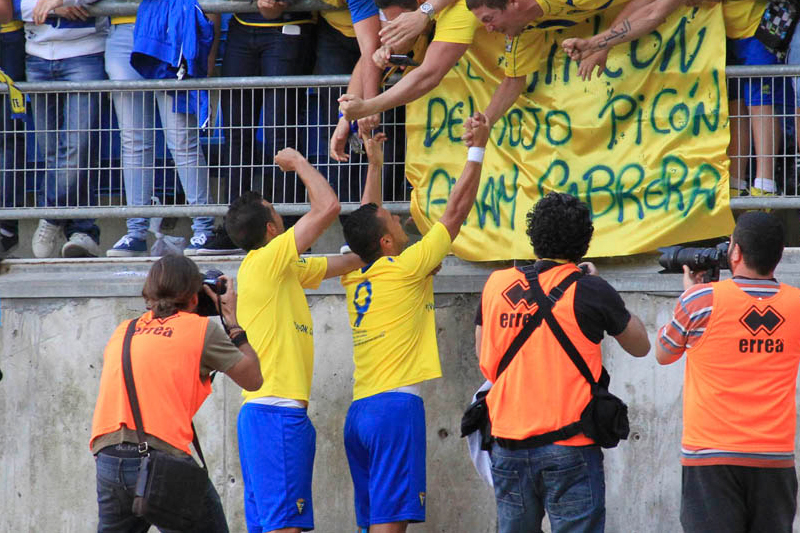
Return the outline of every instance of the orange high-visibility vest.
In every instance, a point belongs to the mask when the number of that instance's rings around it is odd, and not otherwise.
[[[766,298],[756,298],[747,294],[732,279],[713,284],[713,304],[709,322],[699,341],[686,352],[685,382],[683,404],[683,444],[693,448],[708,448],[732,451],[755,452],[785,452],[794,450],[796,420],[795,392],[800,351],[800,323],[796,322],[800,317],[800,289],[781,284],[777,295]]]
[[[190,454],[189,444],[192,440],[191,420],[211,390],[210,379],[200,380],[200,362],[209,318],[184,311],[163,319],[152,318],[152,311],[139,318],[131,344],[132,369],[145,431],[180,450]],[[106,347],[98,397],[94,413],[90,443],[99,436],[119,430],[123,424],[130,429],[136,428],[130,407],[122,370],[122,345],[127,325],[127,321],[117,328]]]
[[[480,356],[480,366],[484,375],[494,383],[486,398],[494,436],[518,440],[552,431],[579,420],[581,413],[591,398],[590,386],[572,362],[544,321],[537,327],[499,379],[495,380],[497,368],[502,357],[524,324],[537,308],[524,274],[515,268],[494,272],[487,281],[482,295],[482,334]],[[555,318],[583,357],[595,379],[599,378],[602,368],[602,357],[599,345],[586,338],[581,331],[574,313],[574,299],[577,283],[573,283],[553,308]],[[545,294],[571,273],[577,271],[577,265],[569,263],[551,268],[539,274],[539,281]],[[581,434],[556,444],[580,446],[594,443],[587,436]]]

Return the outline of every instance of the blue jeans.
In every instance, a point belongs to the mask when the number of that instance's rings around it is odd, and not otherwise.
[[[96,199],[96,187],[91,185],[88,172],[90,153],[93,147],[96,155],[100,113],[98,93],[76,93],[56,94],[48,93],[33,96],[33,109],[37,146],[45,155],[46,173],[44,192],[40,188],[38,206],[60,207],[84,205],[92,205]],[[91,81],[104,79],[103,54],[91,54],[57,60],[49,60],[30,55],[26,57],[27,81]],[[66,238],[78,231],[89,235],[99,243],[99,229],[93,219],[63,221],[49,220],[53,224],[63,225]]]
[[[164,132],[165,140],[173,159],[188,205],[208,204],[208,166],[201,148],[196,114],[173,112],[173,97],[162,91],[151,93],[132,91],[112,92],[112,98],[120,130],[121,154],[127,205],[150,205],[154,192],[153,188],[155,160],[155,107],[157,104]],[[130,65],[130,57],[133,46],[133,35],[134,23],[111,25],[106,42],[105,70],[110,80],[142,80],[142,76]],[[144,240],[149,224],[148,218],[132,218],[127,220],[128,235]],[[213,227],[214,217],[205,216],[193,218],[192,230],[196,234],[211,234]]]
[[[111,456],[101,452],[96,455],[96,482],[99,520],[98,525],[98,533],[123,533],[146,532],[151,527],[149,523],[131,513],[135,486],[141,458],[122,458]],[[206,495],[206,516],[199,519],[193,532],[228,533],[228,528],[219,496],[209,479]],[[159,529],[164,533],[170,532],[174,530]],[[195,461],[187,456],[186,461]]]
[[[3,132],[0,138],[3,147],[0,151],[0,169],[2,169],[2,186],[0,190],[0,207],[19,207],[24,205],[25,185],[24,177],[25,159],[25,147],[24,120],[12,120],[10,104],[6,95],[0,95],[0,109]],[[12,32],[0,33],[0,68],[15,81],[25,81],[25,42],[24,31],[20,29]],[[0,228],[16,233],[18,228],[18,220],[0,220]]]
[[[602,451],[599,446],[585,446],[581,447],[554,445],[547,445],[531,449],[513,450],[504,449],[495,443],[491,449],[492,471],[497,507],[499,533],[521,533],[540,532],[545,510],[549,517],[553,533],[604,532],[605,514],[605,488]]]
[[[224,161],[229,168],[229,203],[239,197],[242,192],[253,189],[260,190],[258,176],[253,180],[255,171],[261,171],[262,165],[271,163],[273,154],[287,146],[303,151],[298,143],[297,132],[303,130],[295,125],[303,123],[299,120],[304,114],[304,90],[290,89],[234,89],[222,91],[222,106],[226,135]],[[232,18],[230,23],[222,69],[222,77],[257,76],[286,76],[307,75],[312,73],[315,32],[315,24],[300,24],[300,35],[283,34],[281,27],[249,27]],[[263,107],[264,144],[262,150],[256,149],[256,133],[262,118]],[[273,199],[272,190],[263,190],[263,194],[269,200],[281,201],[279,189]],[[286,200],[303,201],[291,197],[292,190]]]

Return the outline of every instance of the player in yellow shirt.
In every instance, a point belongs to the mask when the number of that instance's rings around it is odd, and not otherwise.
[[[301,258],[299,254],[313,244],[337,217],[340,208],[336,195],[325,179],[295,149],[287,148],[275,155],[275,161],[284,172],[295,171],[306,187],[309,197],[309,211],[291,228],[284,230],[283,221],[272,205],[255,192],[246,192],[232,203],[226,217],[226,229],[233,242],[248,252],[239,269],[237,313],[240,325],[248,332],[248,339],[258,354],[263,377],[263,385],[255,392],[242,392],[245,399],[238,418],[239,451],[244,484],[246,522],[250,532],[279,531],[293,533],[314,528],[311,485],[316,433],[307,415],[307,408],[313,368],[313,324],[303,288],[317,288],[323,279],[343,274],[364,264],[352,254],[330,258],[321,257]]]
[[[361,207],[344,221],[345,241],[366,265],[342,277],[353,334],[355,371],[354,400],[348,412],[344,430],[345,448],[354,485],[357,525],[374,533],[404,533],[409,522],[425,521],[425,430],[423,401],[420,395],[420,383],[441,376],[436,337],[432,273],[445,257],[474,203],[480,178],[484,148],[490,132],[485,117],[477,114],[466,123],[473,132],[475,147],[471,148],[461,177],[453,187],[446,209],[441,218],[419,242],[407,248],[408,238],[396,217],[381,206],[380,170],[382,161],[380,140],[365,139],[370,164]]]

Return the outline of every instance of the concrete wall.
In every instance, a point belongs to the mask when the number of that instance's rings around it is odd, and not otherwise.
[[[0,384],[0,532],[46,531],[84,532],[96,529],[96,512],[93,459],[88,449],[91,420],[101,369],[103,348],[115,325],[143,311],[139,290],[150,261],[19,261],[0,262],[0,367],[5,375]],[[437,279],[436,307],[439,347],[445,378],[424,384],[428,442],[428,522],[410,527],[411,532],[495,532],[495,507],[492,491],[479,480],[469,460],[465,441],[459,438],[460,416],[475,388],[482,382],[474,355],[473,319],[480,288],[489,270],[449,259]],[[678,531],[680,484],[679,450],[683,364],[660,368],[652,356],[636,360],[623,353],[612,341],[606,343],[606,365],[612,374],[612,389],[630,404],[631,439],[605,454],[608,531]],[[355,532],[351,482],[342,443],[342,427],[351,396],[352,351],[343,296],[337,282],[327,282],[308,297],[314,319],[316,358],[310,415],[318,431],[314,487],[317,532]],[[245,531],[236,435],[236,417],[240,403],[239,388],[222,375],[196,419],[213,480],[222,497],[232,532]],[[680,283],[678,276],[658,277],[652,260],[601,265],[601,272],[620,289],[630,310],[641,317],[651,334],[669,318]],[[233,275],[239,263],[225,259],[201,265],[203,269],[213,266]],[[791,255],[786,278],[796,281]]]

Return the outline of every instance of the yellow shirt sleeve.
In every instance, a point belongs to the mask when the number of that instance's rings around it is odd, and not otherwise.
[[[413,276],[422,277],[428,276],[435,267],[439,265],[450,250],[452,242],[447,228],[438,221],[421,240],[405,250],[396,258],[398,263]]]
[[[301,258],[291,265],[301,285],[305,289],[317,289],[320,285],[327,271],[327,263],[328,261],[326,257],[317,257]]]
[[[473,40],[475,33],[480,24],[477,18],[466,6],[466,0],[458,0],[435,15],[436,24],[433,42],[445,42],[463,44],[471,44]]]

